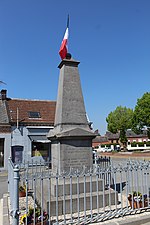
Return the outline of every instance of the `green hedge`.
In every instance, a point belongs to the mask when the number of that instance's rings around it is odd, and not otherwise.
[[[105,145],[103,144],[101,144],[101,147],[105,147]]]
[[[147,143],[146,141],[146,146],[150,146],[150,141],[148,141]]]
[[[146,142],[133,142],[131,143],[131,147],[137,147],[137,143],[139,147],[144,147],[146,143],[146,146],[150,146],[150,141]]]
[[[144,142],[139,142],[138,145],[140,147],[144,147],[145,142],[144,144]]]
[[[144,147],[144,144],[146,144],[146,146],[150,146],[150,141],[146,142],[133,142],[131,143],[131,147],[137,147],[137,143],[139,147]],[[107,147],[111,147],[111,145],[114,145],[114,147],[119,144],[115,143],[111,143],[109,144],[101,144],[102,149],[103,148],[106,146]],[[96,147],[95,146],[95,148],[96,148]]]
[[[131,145],[131,147],[137,147],[137,142],[132,142]]]
[[[111,144],[106,144],[106,147],[111,147]]]

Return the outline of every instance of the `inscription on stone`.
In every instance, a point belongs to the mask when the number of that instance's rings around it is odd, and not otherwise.
[[[77,168],[77,169],[79,168],[88,167],[90,163],[90,156],[91,158],[90,150],[85,148],[73,149],[74,148],[70,149],[69,149],[67,145],[64,152],[65,159],[64,162],[64,167]]]

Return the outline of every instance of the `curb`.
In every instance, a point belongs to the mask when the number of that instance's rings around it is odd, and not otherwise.
[[[89,224],[92,225],[100,225],[98,224],[105,225],[132,225],[150,225],[150,212],[144,212],[143,214],[147,213],[145,214],[147,215],[143,215],[139,213],[140,214],[134,214],[133,216],[133,214],[126,216],[114,219],[108,220],[104,222],[94,223]]]
[[[8,194],[4,194],[3,197],[3,224],[8,225],[10,225],[9,220],[9,216],[8,201]]]
[[[150,225],[150,215],[148,216],[140,216],[139,214],[139,219],[133,219],[135,218],[128,219],[129,221],[123,222],[119,221],[121,222],[117,224],[121,225],[132,225],[130,224],[135,225],[143,225],[149,222]]]

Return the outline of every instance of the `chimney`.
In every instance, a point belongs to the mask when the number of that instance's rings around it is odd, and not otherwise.
[[[5,89],[1,90],[1,98],[2,100],[6,100],[7,96],[7,90],[3,90]]]

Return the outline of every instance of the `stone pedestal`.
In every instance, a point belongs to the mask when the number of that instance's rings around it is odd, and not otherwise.
[[[56,108],[54,129],[50,131],[47,137],[51,140],[52,170],[52,174],[57,177],[50,180],[51,197],[49,201],[48,197],[48,193],[46,189],[46,184],[43,185],[44,189],[44,206],[48,211],[49,203],[50,201],[50,212],[51,216],[71,214],[83,211],[91,210],[103,207],[109,204],[114,204],[115,200],[115,193],[113,190],[109,191],[104,190],[103,182],[104,181],[93,175],[83,175],[79,178],[68,175],[68,178],[63,178],[63,173],[67,174],[83,172],[84,174],[90,171],[93,167],[92,146],[92,139],[96,136],[90,127],[89,121],[87,119],[84,103],[81,87],[78,69],[79,62],[78,62],[71,58],[62,60],[59,66],[60,71],[58,92]]]
[[[56,108],[54,129],[49,132],[48,137],[51,141],[52,170],[54,174],[60,174],[64,172],[69,173],[70,170],[77,171],[77,170],[82,171],[84,167],[85,171],[92,169],[92,140],[95,136],[94,132],[90,128],[89,123],[87,119],[81,87],[79,74],[78,69],[78,62],[71,58],[62,60],[59,66],[60,70],[59,83],[58,91]]]
[[[53,216],[59,215],[58,216],[75,213],[87,211],[92,209],[92,210],[96,210],[98,208],[102,208],[106,206],[112,205],[116,205],[115,204],[118,200],[118,193],[111,189],[110,190],[106,190],[104,189],[103,180],[98,178],[97,177],[96,175],[88,176],[86,174],[85,178],[84,176],[80,177],[59,178],[53,178],[51,179],[50,210],[50,215]],[[46,181],[43,182],[45,182],[43,186],[44,188],[43,192],[44,194],[43,205],[45,209],[49,212],[49,193],[47,192]],[[37,199],[41,199],[41,192],[37,192]],[[38,190],[40,189],[39,187]],[[57,206],[57,211],[56,209]],[[116,198],[116,202],[115,201]]]
[[[60,174],[64,172],[69,173],[70,171],[74,172],[78,170],[80,172],[84,170],[85,172],[89,171],[93,164],[92,153],[92,149],[93,148],[89,147],[91,141],[86,139],[86,140],[76,136],[77,137],[73,139],[73,137],[70,139],[59,139],[52,143],[52,170],[55,175],[56,173]]]

